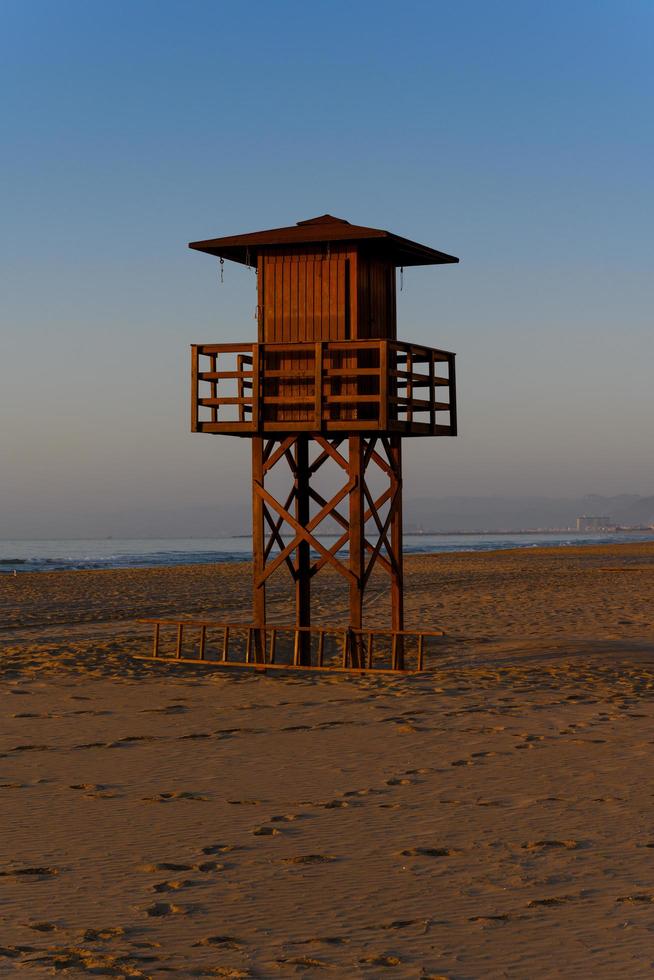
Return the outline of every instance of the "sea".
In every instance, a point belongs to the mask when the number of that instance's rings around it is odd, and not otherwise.
[[[250,536],[212,538],[132,539],[0,540],[0,574],[61,571],[66,570],[137,568],[249,561],[252,556]],[[566,531],[559,532],[405,534],[403,548],[405,554],[460,552],[481,552],[506,549],[618,543],[654,540],[654,531],[593,533]],[[328,546],[331,540],[326,536],[321,540]]]

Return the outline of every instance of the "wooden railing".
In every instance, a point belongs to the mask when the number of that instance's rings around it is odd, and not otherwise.
[[[361,670],[377,672],[418,672],[423,671],[427,654],[432,652],[433,643],[445,635],[443,631],[400,631],[373,629],[356,630],[329,626],[299,627],[294,625],[274,624],[259,627],[242,623],[228,623],[200,620],[178,620],[146,619],[140,621],[153,625],[153,643],[151,656],[139,658],[167,662],[195,663],[216,666],[252,667],[261,669],[284,668],[333,670]]]
[[[386,340],[277,344],[209,344],[192,346],[192,431],[240,434],[309,431],[344,431],[399,432],[409,435],[456,435],[456,403],[454,354],[425,346]]]

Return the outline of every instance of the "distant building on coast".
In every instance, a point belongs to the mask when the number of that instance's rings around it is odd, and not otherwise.
[[[586,515],[577,517],[576,522],[576,530],[588,532],[599,531],[606,531],[615,530],[615,523],[607,516],[591,516]]]

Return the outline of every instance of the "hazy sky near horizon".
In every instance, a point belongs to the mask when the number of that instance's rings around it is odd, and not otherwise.
[[[407,270],[398,309],[400,337],[453,350],[458,354],[460,438],[410,441],[405,453],[406,497],[654,493],[652,275],[654,136],[654,6],[647,0],[552,0],[545,4],[508,0],[318,2],[183,0],[5,0],[0,9],[2,112],[2,318],[0,330],[0,536],[135,532],[139,515],[152,508],[171,534],[184,533],[184,512],[215,507],[219,531],[249,502],[249,442],[188,433],[188,344],[254,339],[255,278],[249,271],[228,263],[220,286],[214,260],[186,249],[187,241],[292,223],[325,212],[389,230],[462,257],[460,265]]]

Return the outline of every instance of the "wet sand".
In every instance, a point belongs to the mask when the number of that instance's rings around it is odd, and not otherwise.
[[[150,634],[137,617],[188,614],[246,620],[250,591],[247,564],[151,570],[35,574],[0,578],[0,629],[3,711],[0,782],[2,816],[0,974],[141,976],[498,978],[651,977],[654,967],[654,830],[650,773],[654,680],[654,543],[616,546],[413,557],[406,561],[407,627],[446,628],[447,639],[422,676],[405,677],[233,672],[152,664],[133,657],[148,650]],[[348,601],[339,581],[328,573],[315,594],[316,622],[341,617]],[[367,614],[377,625],[387,614],[382,578],[374,581]],[[279,577],[271,590],[273,617],[287,622],[286,581]]]

